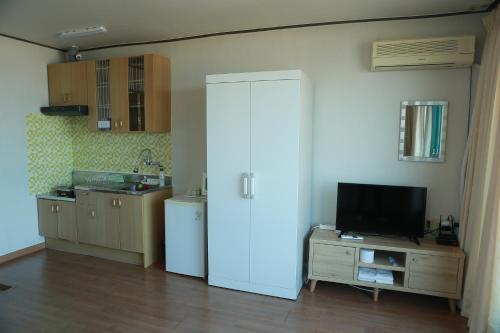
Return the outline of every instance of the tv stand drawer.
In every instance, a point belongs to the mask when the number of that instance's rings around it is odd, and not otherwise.
[[[450,293],[455,293],[457,290],[457,277],[459,270],[460,261],[458,258],[432,255],[411,254],[410,261],[409,288],[431,291]]]
[[[356,252],[354,247],[339,246],[324,244],[313,244],[312,253],[312,275],[320,277],[324,277],[347,280],[353,280],[354,276],[354,268],[355,254]]]

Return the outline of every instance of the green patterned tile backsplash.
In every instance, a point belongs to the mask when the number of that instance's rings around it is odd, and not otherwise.
[[[49,117],[37,114],[29,114],[26,116],[27,130],[27,145],[28,159],[29,181],[29,189],[30,193],[38,193],[47,192],[55,185],[64,185],[71,184],[71,173],[73,169],[73,151],[71,121],[69,117]]]
[[[35,193],[48,192],[54,185],[71,183],[71,170],[109,171],[118,172],[132,172],[135,162],[140,151],[145,148],[151,148],[153,155],[153,159],[165,165],[165,175],[171,175],[171,150],[170,135],[165,133],[152,134],[138,133],[128,133],[120,134],[108,132],[89,132],[87,128],[87,117],[49,117],[39,114],[28,114],[27,119],[30,192]],[[139,172],[144,173],[157,174],[159,170],[155,167],[146,167],[141,164]]]
[[[165,133],[150,134],[138,133],[122,133],[120,134],[108,132],[89,132],[87,128],[87,118],[72,118],[73,132],[73,146],[74,170],[81,170],[105,171],[124,172],[132,172],[136,160],[141,150],[148,147],[152,150],[153,160],[161,162],[165,167],[165,171],[166,175],[171,175],[171,154],[170,135]],[[147,167],[140,165],[139,173],[158,173],[158,167]]]

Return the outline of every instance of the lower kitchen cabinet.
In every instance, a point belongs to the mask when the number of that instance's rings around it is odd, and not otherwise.
[[[119,199],[119,212],[120,234],[119,240],[121,249],[134,252],[142,252],[143,248],[143,227],[142,223],[143,211],[143,202],[142,197],[126,195],[122,195]]]
[[[82,192],[77,193],[78,219],[78,242],[134,252],[143,252],[142,231],[142,205],[143,201],[141,196],[126,195],[122,195],[110,193],[92,192]]]
[[[171,188],[142,195],[128,195],[112,193],[85,191],[76,191],[78,243],[110,249],[118,250],[122,252],[133,253],[141,256],[142,263],[146,267],[159,260],[162,251],[163,237],[163,208],[164,200],[172,196]],[[120,256],[120,252],[114,252],[113,256]],[[102,250],[94,249],[96,253]]]
[[[75,203],[55,200],[37,199],[38,209],[38,216],[39,234],[46,237],[61,239],[72,241],[76,241],[77,237],[76,232],[76,224]]]
[[[82,243],[118,249],[120,248],[119,237],[119,213],[117,203],[114,207],[108,193],[102,193],[83,191],[77,193],[77,214],[78,236],[78,241]]]

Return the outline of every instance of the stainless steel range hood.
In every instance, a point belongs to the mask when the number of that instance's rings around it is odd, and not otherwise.
[[[66,106],[53,106],[41,107],[40,110],[42,114],[49,116],[87,116],[88,114],[88,106],[84,105],[70,105]]]

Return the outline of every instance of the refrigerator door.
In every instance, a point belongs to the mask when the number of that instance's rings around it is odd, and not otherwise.
[[[183,201],[175,198],[165,200],[165,215],[166,219],[165,224],[165,245],[166,271],[176,273],[199,277],[206,277],[206,234],[205,205],[205,201],[188,199]]]

